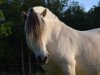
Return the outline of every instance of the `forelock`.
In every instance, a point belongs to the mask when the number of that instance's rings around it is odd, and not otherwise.
[[[32,15],[28,15],[28,17],[26,21],[25,28],[26,33],[27,35],[31,35],[34,40],[40,40],[44,31],[44,24],[45,24],[43,19],[36,13],[37,14]]]

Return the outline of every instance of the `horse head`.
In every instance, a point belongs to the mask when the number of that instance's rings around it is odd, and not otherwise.
[[[44,44],[43,36],[45,28],[45,23],[44,19],[46,15],[47,11],[48,10],[44,8],[41,12],[37,12],[36,9],[35,11],[33,7],[29,9],[28,13],[25,13],[23,10],[22,15],[22,19],[24,20],[25,24],[25,31],[27,43],[29,47],[34,53],[36,57],[37,61],[38,64],[42,64],[41,65],[46,63],[48,59],[49,55],[48,51],[46,49],[45,42]]]

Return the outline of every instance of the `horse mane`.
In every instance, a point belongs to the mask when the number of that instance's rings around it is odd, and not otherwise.
[[[48,17],[50,19],[54,18],[52,19],[57,20],[59,20],[59,18],[47,8],[45,7],[39,6],[37,6],[33,8],[37,13],[41,14],[42,11],[46,9],[47,11],[46,17]]]
[[[44,22],[44,20],[37,15],[39,14],[35,14],[33,15],[29,14],[27,18],[26,25],[25,29],[26,27],[26,33],[29,37],[30,35],[32,40],[33,39],[37,41],[39,41],[41,39],[43,31],[44,31],[44,26],[43,28]]]

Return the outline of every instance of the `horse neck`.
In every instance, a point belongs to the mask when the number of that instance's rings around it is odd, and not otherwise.
[[[50,42],[52,40],[52,37],[54,35],[58,36],[61,28],[60,22],[57,20],[54,21],[54,20],[52,20],[51,18],[48,20],[48,18],[46,18],[46,20],[45,20],[46,22],[45,22],[46,23],[44,28],[45,30],[44,31],[43,37],[45,40],[46,43]],[[56,21],[56,22],[55,22]]]
[[[50,39],[49,37],[50,40],[47,45],[47,47],[49,50],[53,50],[53,48],[57,47],[55,46],[59,40],[59,37],[62,37],[62,35],[66,36],[66,39],[70,39],[70,36],[73,40],[74,36],[77,37],[79,37],[78,32],[78,31],[64,24],[64,23],[60,21],[55,24],[54,25],[52,29],[51,28],[52,31],[50,35]],[[78,40],[78,38],[74,38],[77,40]],[[68,36],[68,37],[67,38],[67,36]]]
[[[60,21],[59,22],[58,21],[56,25],[54,25],[53,33],[52,31],[53,35],[55,35],[57,37],[61,36],[61,34],[68,36],[71,34],[73,35],[73,36],[78,34],[78,31],[72,28]],[[66,36],[66,38],[67,38],[67,37]]]

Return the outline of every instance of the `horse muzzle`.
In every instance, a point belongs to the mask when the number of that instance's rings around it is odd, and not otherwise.
[[[37,56],[36,60],[37,58],[37,62],[39,65],[43,65],[47,63],[48,59],[50,56],[48,53],[46,56]]]

